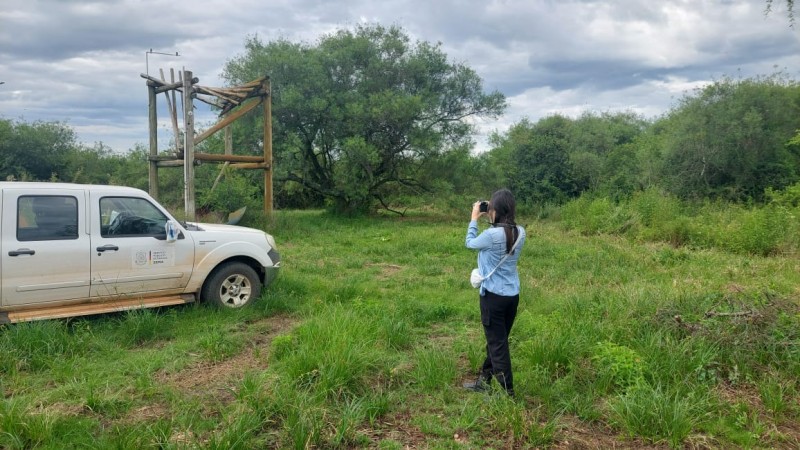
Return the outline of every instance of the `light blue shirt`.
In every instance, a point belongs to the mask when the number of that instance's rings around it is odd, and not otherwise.
[[[479,250],[477,259],[480,273],[485,277],[494,269],[506,253],[506,239],[503,227],[492,227],[485,230],[478,236],[478,221],[472,220],[469,224],[466,237],[466,248]],[[484,295],[487,290],[497,295],[508,296],[518,295],[520,291],[520,282],[517,267],[517,262],[526,238],[525,230],[517,225],[520,241],[514,251],[492,275],[481,284],[480,294]]]

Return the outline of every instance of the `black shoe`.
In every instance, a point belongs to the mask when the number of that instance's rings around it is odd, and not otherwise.
[[[465,389],[475,392],[483,392],[488,391],[490,387],[488,383],[482,379],[476,379],[478,380],[463,383],[462,386]]]

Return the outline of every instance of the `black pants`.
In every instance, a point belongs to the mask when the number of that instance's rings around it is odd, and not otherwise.
[[[488,382],[494,377],[502,387],[513,394],[513,378],[508,338],[516,316],[519,300],[519,295],[511,296],[502,296],[486,291],[480,298],[481,319],[487,343],[486,347],[487,355],[482,367],[481,378]]]

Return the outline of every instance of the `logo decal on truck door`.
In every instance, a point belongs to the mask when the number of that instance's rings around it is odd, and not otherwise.
[[[152,248],[140,248],[132,250],[132,266],[135,268],[169,267],[174,266],[175,259],[174,254],[174,249]]]

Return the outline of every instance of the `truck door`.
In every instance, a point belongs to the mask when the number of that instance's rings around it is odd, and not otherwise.
[[[152,203],[150,199],[132,196],[108,195],[93,191],[90,199],[92,214],[91,273],[91,296],[101,298],[128,297],[143,294],[167,295],[181,292],[187,284],[193,270],[194,246],[192,239],[182,235],[174,242],[166,242],[165,225],[169,217]]]
[[[90,240],[84,211],[86,206],[85,191],[78,189],[43,189],[7,188],[2,191],[2,234],[0,246],[2,266],[2,306],[16,306],[88,298],[90,285]]]

